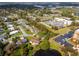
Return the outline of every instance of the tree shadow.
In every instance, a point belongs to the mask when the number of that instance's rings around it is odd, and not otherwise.
[[[34,55],[35,56],[61,56],[61,53],[58,51],[54,49],[50,49],[44,50],[41,49],[37,51]]]

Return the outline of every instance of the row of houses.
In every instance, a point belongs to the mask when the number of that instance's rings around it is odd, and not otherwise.
[[[1,26],[0,24],[0,41],[4,43],[4,42],[8,41],[4,39],[7,37],[2,24]],[[0,20],[3,21],[2,17],[0,15],[1,19]]]
[[[7,16],[5,19],[4,17],[4,21],[6,19],[8,21],[5,21],[5,25],[6,24],[9,31],[9,35],[11,35],[15,34],[19,32],[19,30],[16,30],[14,27],[13,23],[9,21],[8,20]]]
[[[33,26],[28,25],[28,22],[24,19],[18,19],[17,23],[21,25],[32,32],[33,33],[38,33],[40,31],[38,29]]]
[[[0,26],[0,32],[4,32],[2,31],[4,30],[1,25]]]

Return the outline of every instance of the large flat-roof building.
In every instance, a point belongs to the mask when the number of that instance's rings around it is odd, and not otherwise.
[[[72,21],[71,22],[70,18],[55,18],[52,20],[45,21],[46,24],[53,26],[60,27],[60,28],[71,25]]]

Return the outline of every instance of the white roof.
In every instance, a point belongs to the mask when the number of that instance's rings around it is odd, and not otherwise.
[[[14,26],[12,24],[8,24],[10,25],[6,25],[9,26]]]
[[[18,30],[17,30],[10,32],[10,36],[11,35],[18,33]]]
[[[7,28],[10,30],[14,30],[14,27],[10,27],[12,28]]]
[[[66,19],[60,18],[54,18],[58,21],[62,21]]]
[[[11,25],[7,25],[7,27],[13,27],[13,25],[9,24]]]
[[[79,29],[78,29],[74,31],[76,32],[74,33],[79,33]]]
[[[79,22],[79,20],[75,20],[75,22]]]

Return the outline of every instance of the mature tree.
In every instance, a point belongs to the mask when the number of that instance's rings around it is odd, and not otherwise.
[[[0,55],[1,57],[4,53],[3,48],[4,48],[4,44],[0,41]]]
[[[71,17],[72,17],[72,14],[73,10],[71,9],[64,8],[60,10],[62,11],[62,16]]]
[[[40,49],[41,49],[45,50],[50,48],[49,41],[48,43],[49,35],[47,35],[44,40],[40,43]]]

